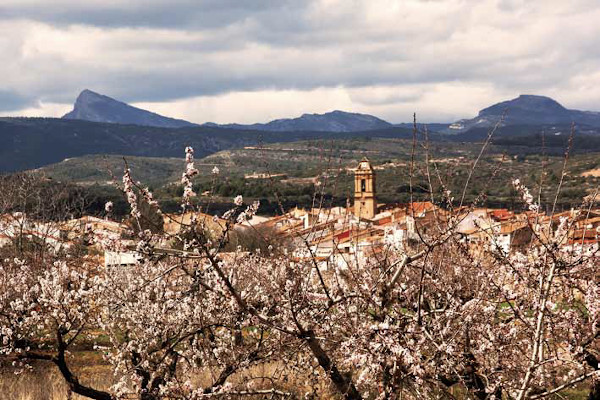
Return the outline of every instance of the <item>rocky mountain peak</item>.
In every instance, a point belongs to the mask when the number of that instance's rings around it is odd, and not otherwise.
[[[170,118],[145,110],[131,106],[125,103],[87,89],[85,89],[79,95],[76,100],[72,111],[63,116],[64,119],[75,119],[96,122],[114,123],[173,128],[192,126],[196,125],[186,121]]]

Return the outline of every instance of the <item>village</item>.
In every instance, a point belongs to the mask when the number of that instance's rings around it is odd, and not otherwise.
[[[352,263],[393,250],[407,253],[413,247],[427,243],[428,238],[438,237],[452,231],[452,239],[463,244],[473,256],[490,250],[505,255],[517,251],[525,252],[530,243],[549,241],[548,232],[554,232],[566,216],[571,221],[564,239],[560,244],[564,249],[583,249],[599,243],[600,209],[589,208],[586,213],[571,210],[551,215],[530,210],[519,213],[511,210],[465,206],[451,209],[426,201],[397,204],[377,204],[376,171],[367,158],[363,158],[354,170],[354,199],[344,207],[302,209],[296,207],[281,215],[269,217],[255,215],[236,224],[232,229],[240,235],[266,230],[277,237],[278,242],[285,242],[290,251],[289,256],[294,259],[314,259],[322,269],[334,267],[343,269]],[[87,254],[98,258],[98,263],[108,267],[134,265],[141,256],[136,250],[136,238],[127,224],[93,216],[87,216],[60,222],[46,222],[32,221],[24,213],[0,214],[0,247],[23,240],[29,240],[57,252],[77,244],[85,246]],[[167,236],[174,237],[193,221],[199,221],[211,234],[218,235],[224,233],[226,221],[219,217],[192,211],[181,214],[164,214],[162,230]],[[169,251],[170,243],[161,243],[163,250]]]

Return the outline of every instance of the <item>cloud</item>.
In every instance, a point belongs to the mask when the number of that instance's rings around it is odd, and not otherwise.
[[[282,117],[337,108],[359,111],[370,110],[394,122],[408,120],[414,110],[428,120],[469,116],[491,103],[524,93],[549,94],[567,106],[597,110],[597,87],[586,82],[597,82],[600,54],[596,39],[600,34],[600,4],[594,0],[532,2],[523,0],[352,0],[259,0],[255,1],[219,0],[87,0],[3,0],[0,10],[0,52],[4,61],[0,66],[5,94],[0,94],[0,110],[52,110],[43,104],[69,104],[84,87],[128,102],[155,105],[169,115],[183,114],[195,121],[263,121],[274,115]]]
[[[255,0],[249,1],[227,0],[90,0],[83,1],[73,0],[4,0],[0,6],[0,17],[6,19],[27,19],[62,26],[77,24],[89,25],[101,27],[155,27],[175,29],[216,28],[228,25],[247,18],[251,15],[262,14],[283,9],[294,8],[295,1],[287,0]]]
[[[17,93],[10,91],[0,90],[0,111],[9,111],[20,110],[25,106],[31,103],[32,100],[21,95]]]
[[[411,121],[414,112],[419,120],[425,122],[440,122],[455,121],[466,115],[474,115],[495,92],[490,85],[475,87],[454,83],[450,84],[404,85],[391,87],[319,88],[308,90],[265,90],[250,92],[235,92],[212,96],[202,96],[167,102],[148,102],[134,103],[135,106],[173,117],[184,119],[194,122],[241,123],[267,122],[274,119],[299,116],[304,113],[323,113],[335,110],[341,110],[373,114],[391,122]],[[499,98],[505,98],[510,93],[502,93]]]
[[[11,110],[0,110],[0,116],[5,117],[59,117],[67,113],[72,109],[72,105],[59,103],[51,103],[39,102],[24,108],[17,110],[19,111]]]

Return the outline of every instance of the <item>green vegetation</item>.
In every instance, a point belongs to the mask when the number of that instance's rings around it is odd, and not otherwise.
[[[266,214],[278,213],[280,202],[284,209],[295,206],[308,207],[323,193],[323,206],[344,206],[353,195],[353,182],[352,169],[362,157],[367,156],[377,168],[377,188],[379,202],[385,203],[410,201],[411,182],[414,200],[430,200],[430,189],[427,177],[426,152],[421,142],[415,146],[414,178],[410,181],[412,141],[405,139],[367,138],[358,137],[349,139],[329,139],[280,143],[222,151],[197,160],[195,166],[201,171],[194,184],[200,202],[206,204],[209,212],[221,212],[228,207],[232,197],[242,194],[246,200],[261,199],[261,213]],[[510,182],[517,177],[528,186],[537,198],[542,183],[541,200],[546,205],[553,201],[557,184],[560,180],[564,157],[557,155],[510,153],[506,147],[491,144],[476,168],[465,196],[467,202],[477,199],[481,205],[512,208],[521,206]],[[95,203],[91,209],[101,213],[104,199],[109,199],[115,203],[115,212],[118,216],[127,209],[111,181],[111,173],[120,179],[124,165],[123,156],[87,156],[70,159],[38,170],[57,181],[78,183]],[[440,178],[458,202],[473,164],[482,146],[477,143],[430,142],[429,170],[432,177],[431,184],[434,194],[441,194]],[[150,188],[167,211],[176,213],[183,190],[179,182],[184,162],[179,158],[155,158],[126,156],[134,178]],[[561,210],[580,204],[582,197],[592,192],[600,183],[600,172],[582,176],[600,166],[597,152],[571,155],[558,204]],[[217,177],[211,173],[213,166],[218,166],[220,172]]]

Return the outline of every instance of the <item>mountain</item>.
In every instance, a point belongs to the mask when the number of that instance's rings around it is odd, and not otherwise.
[[[518,125],[543,125],[570,124],[574,122],[578,124],[594,127],[600,127],[600,112],[583,111],[567,109],[556,101],[548,97],[533,95],[520,95],[518,98],[498,103],[483,109],[479,112],[478,116],[472,119],[465,119],[458,121],[450,126],[448,131],[463,132],[473,128],[488,127],[494,126],[505,115],[503,122],[503,126]]]
[[[64,119],[74,119],[95,122],[126,124],[171,128],[175,128],[195,126],[195,124],[182,120],[162,116],[158,114],[134,107],[127,104],[86,89],[80,93],[75,102],[73,110],[62,117]]]
[[[264,124],[258,123],[249,125],[233,124],[218,125],[213,123],[208,123],[204,125],[240,129],[270,131],[279,132],[287,131],[338,132],[353,132],[374,130],[392,128],[393,125],[383,120],[371,115],[356,113],[352,113],[337,110],[323,114],[304,114],[300,117],[294,118],[278,119]]]

